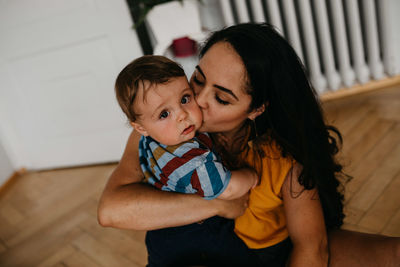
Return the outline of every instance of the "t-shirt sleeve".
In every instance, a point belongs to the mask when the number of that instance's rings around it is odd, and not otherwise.
[[[225,168],[217,155],[213,152],[209,150],[204,150],[196,156],[186,154],[186,155],[178,159],[185,162],[178,167],[176,165],[172,173],[163,173],[162,176],[166,174],[168,176],[160,179],[166,181],[164,184],[163,190],[173,191],[177,192],[197,194],[206,199],[213,199],[217,197],[226,189],[231,177],[231,172]],[[189,156],[190,160],[186,161]],[[192,151],[193,153],[197,153],[196,151]]]
[[[210,151],[205,157],[202,164],[201,164],[193,171],[191,179],[191,183],[193,188],[197,191],[196,193],[209,200],[216,198],[225,190],[229,183],[231,176],[231,172],[227,169],[225,167],[214,152]]]
[[[150,143],[149,148],[150,153],[148,153],[147,165],[151,168],[151,177],[148,179],[150,183],[164,191],[171,191],[189,194],[197,194],[207,199],[212,199],[217,197],[226,189],[231,177],[231,172],[224,167],[219,157],[208,145],[204,145],[203,140],[207,141],[206,135],[201,142],[196,140],[187,142],[176,146],[162,146],[154,142]]]

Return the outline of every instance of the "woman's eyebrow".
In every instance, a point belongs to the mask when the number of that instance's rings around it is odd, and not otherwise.
[[[197,65],[195,68],[198,70],[201,75],[205,78],[205,76],[203,72],[199,66]]]
[[[239,101],[238,97],[230,90],[222,86],[221,86],[214,84],[213,86],[219,89],[220,90],[221,90],[229,94],[234,97],[237,101]]]
[[[221,86],[214,84],[213,86],[220,90],[221,90],[233,96],[237,101],[239,100],[237,96],[230,90],[222,86]],[[195,67],[204,78],[206,78],[202,70],[201,70],[200,66],[196,65],[198,66]]]

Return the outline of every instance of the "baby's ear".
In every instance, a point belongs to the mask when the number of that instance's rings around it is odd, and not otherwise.
[[[148,136],[149,135],[146,130],[141,124],[134,122],[130,122],[131,126],[138,132],[142,135],[144,136]]]

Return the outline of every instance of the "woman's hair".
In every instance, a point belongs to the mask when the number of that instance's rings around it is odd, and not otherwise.
[[[116,98],[122,110],[130,121],[135,121],[140,114],[135,113],[133,106],[134,101],[140,86],[145,89],[145,82],[149,83],[147,87],[149,87],[154,84],[162,84],[167,83],[170,79],[178,77],[185,76],[184,69],[175,62],[163,56],[146,55],[136,59],[127,65],[119,74],[116,80],[115,85]]]
[[[317,188],[323,209],[326,225],[328,229],[341,227],[343,220],[343,194],[339,192],[340,183],[338,178],[342,174],[342,165],[335,161],[334,156],[339,150],[337,141],[342,142],[341,134],[336,128],[325,124],[321,107],[315,92],[308,80],[303,65],[293,49],[285,39],[268,24],[261,24],[247,23],[232,26],[213,33],[207,41],[200,52],[200,58],[217,42],[226,42],[230,44],[241,58],[247,71],[246,91],[252,96],[250,111],[265,104],[265,112],[255,119],[256,138],[253,142],[261,153],[260,145],[271,140],[280,147],[283,157],[291,157],[302,165],[302,171],[298,178],[299,183],[307,190]]]

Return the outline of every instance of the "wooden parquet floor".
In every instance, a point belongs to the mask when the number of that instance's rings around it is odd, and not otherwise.
[[[97,223],[96,214],[97,202],[108,177],[116,165],[105,165],[27,173],[21,177],[0,196],[0,266],[114,266],[146,266],[146,250],[144,244],[145,232],[101,228]],[[366,232],[400,236],[400,86],[324,103],[327,119],[340,129],[344,137],[344,143],[340,159],[346,166],[346,171],[354,177],[346,186],[346,216],[344,228]]]

